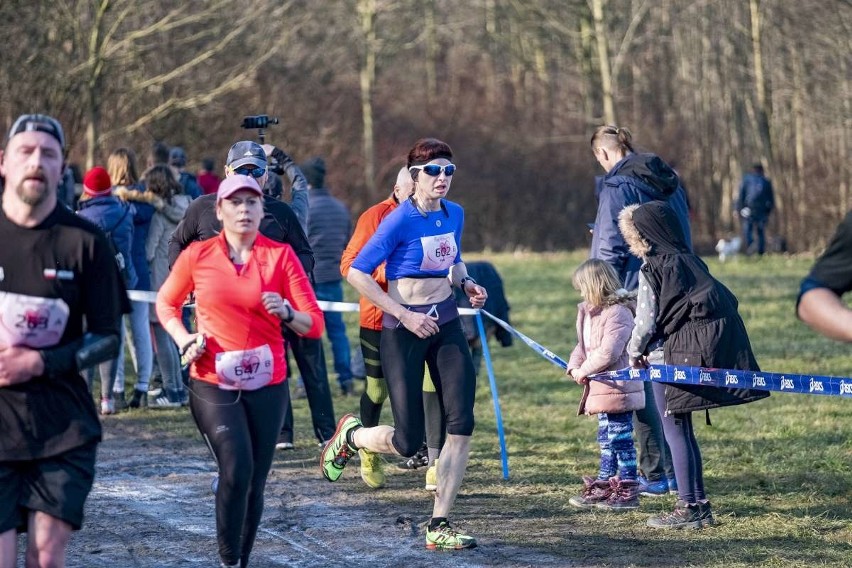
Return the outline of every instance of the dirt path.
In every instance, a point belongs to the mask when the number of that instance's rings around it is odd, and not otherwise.
[[[421,489],[422,473],[393,472],[380,499],[360,481],[355,463],[335,485],[322,480],[317,463],[319,448],[304,447],[290,452],[279,452],[267,485],[265,510],[250,566],[263,567],[333,568],[346,566],[395,567],[483,567],[572,566],[568,560],[537,551],[505,545],[482,531],[487,524],[482,520],[475,521],[480,548],[456,553],[437,553],[425,551],[423,526],[431,509],[431,495]],[[88,501],[85,527],[73,536],[67,561],[70,568],[218,566],[214,519],[214,504],[210,487],[215,469],[202,442],[148,431],[132,420],[108,420],[105,425],[105,439],[99,450],[97,481]],[[504,524],[512,512],[489,511]],[[472,508],[466,506],[466,517]]]

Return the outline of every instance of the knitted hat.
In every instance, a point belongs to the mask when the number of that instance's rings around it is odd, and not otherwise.
[[[87,196],[94,197],[108,195],[111,193],[112,183],[108,173],[103,167],[97,166],[86,172],[83,180],[84,192]]]
[[[299,165],[299,169],[301,170],[307,181],[313,188],[323,188],[326,169],[325,161],[320,157],[315,157]]]
[[[171,165],[180,168],[185,167],[187,161],[187,157],[185,151],[180,147],[172,147],[169,153],[169,165]]]

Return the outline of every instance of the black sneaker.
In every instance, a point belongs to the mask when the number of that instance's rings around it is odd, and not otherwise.
[[[123,392],[113,392],[113,398],[115,405],[115,412],[121,412],[127,410],[129,406],[127,401]]]
[[[701,521],[702,527],[706,527],[711,526],[716,524],[716,521],[713,515],[710,502],[708,501],[702,503],[698,503],[700,519]]]
[[[133,409],[142,408],[147,408],[148,404],[148,395],[147,391],[142,391],[135,389],[129,402],[127,404],[128,407]]]
[[[649,518],[646,524],[649,528],[664,529],[678,529],[689,528],[698,529],[703,526],[699,510],[699,505],[696,504],[690,505],[685,504],[682,500],[678,500],[676,504],[673,512]]]
[[[286,437],[280,434],[279,435],[275,448],[279,450],[294,450],[295,448],[294,444],[291,437]]]
[[[412,456],[398,463],[398,468],[406,470],[415,470],[422,467],[428,467],[429,465],[428,451],[425,445]]]

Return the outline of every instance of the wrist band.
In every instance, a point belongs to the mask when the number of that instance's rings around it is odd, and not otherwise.
[[[288,310],[288,312],[287,317],[281,319],[285,323],[290,323],[294,320],[295,316],[295,311],[289,303],[286,306]]]

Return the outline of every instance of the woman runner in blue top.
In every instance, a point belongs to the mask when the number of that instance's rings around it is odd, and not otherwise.
[[[408,154],[408,166],[415,184],[414,194],[386,217],[352,264],[347,279],[356,289],[384,312],[381,340],[382,365],[387,379],[395,426],[362,427],[358,419],[350,413],[341,418],[335,435],[322,452],[321,464],[324,476],[331,481],[336,481],[351,456],[361,447],[372,452],[410,456],[420,448],[424,434],[424,415],[422,399],[422,365],[427,364],[443,406],[447,437],[438,466],[438,487],[426,538],[426,548],[448,550],[476,547],[476,540],[451,528],[447,518],[458,491],[467,466],[470,440],[474,426],[475,373],[451,287],[456,286],[464,290],[474,308],[482,307],[487,299],[487,291],[469,277],[460,252],[464,213],[460,206],[445,199],[455,171],[450,147],[442,141],[429,138],[418,141]],[[370,275],[382,262],[386,262],[388,293],[382,290]]]

